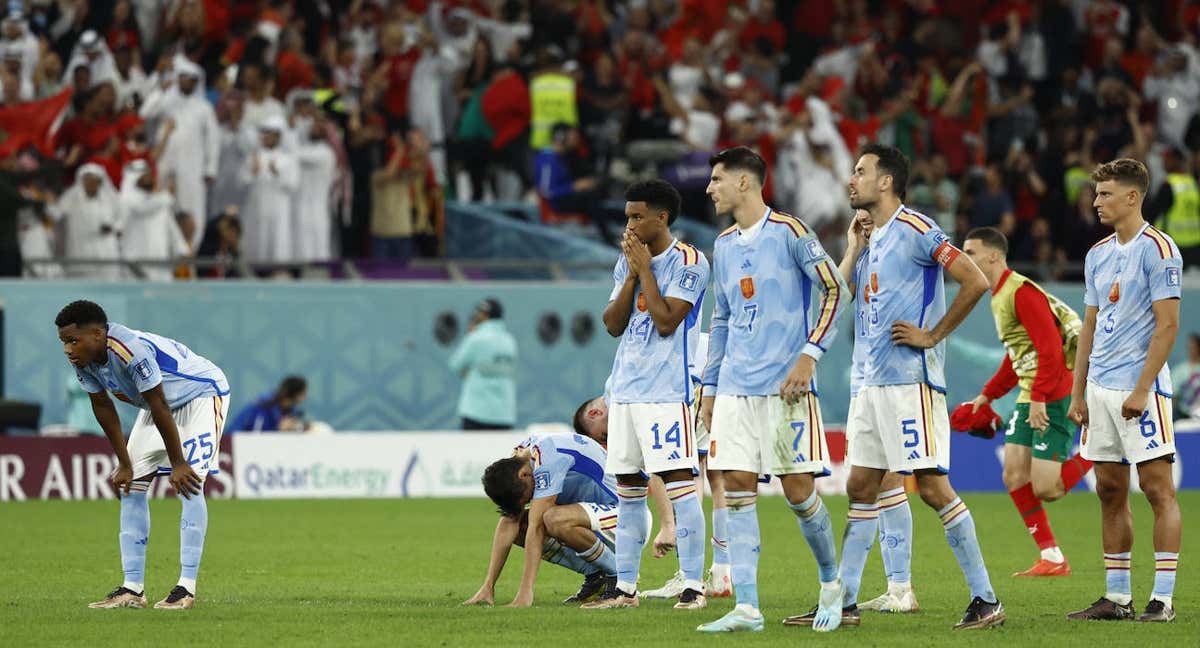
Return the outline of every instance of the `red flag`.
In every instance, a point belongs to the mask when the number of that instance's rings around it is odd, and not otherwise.
[[[42,154],[52,158],[54,154],[54,136],[62,122],[63,116],[72,96],[72,89],[68,87],[56,95],[43,100],[23,103],[12,107],[0,108],[0,131],[3,131],[3,139],[0,143],[0,158],[7,157],[31,144],[37,147]]]

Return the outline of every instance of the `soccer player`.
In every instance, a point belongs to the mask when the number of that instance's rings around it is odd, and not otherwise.
[[[1172,601],[1181,537],[1181,516],[1171,475],[1175,450],[1171,412],[1171,376],[1166,362],[1178,332],[1182,261],[1178,247],[1170,238],[1143,220],[1142,204],[1149,182],[1146,166],[1132,159],[1120,159],[1098,166],[1091,176],[1096,183],[1094,204],[1101,222],[1116,230],[1091,248],[1085,259],[1085,317],[1077,351],[1075,379],[1068,416],[1083,426],[1082,455],[1095,463],[1096,487],[1102,510],[1102,536],[1108,592],[1088,608],[1067,615],[1075,620],[1132,619],[1135,612],[1132,598],[1130,567],[1133,527],[1128,501],[1130,464],[1136,465],[1140,484],[1154,513],[1155,580],[1150,600],[1138,621],[1169,622],[1175,618]]]
[[[704,593],[707,598],[726,598],[732,596],[732,590],[727,542],[727,510],[725,504],[722,472],[707,469],[707,458],[710,436],[702,421],[696,421],[696,442],[701,476],[697,477],[697,491],[702,498],[703,488],[702,479],[707,479],[712,497],[711,543],[713,548],[713,561],[706,575]],[[649,484],[649,493],[655,504],[655,512],[660,521],[660,531],[653,540],[654,556],[659,559],[675,547],[676,527],[671,503],[661,478],[652,475]],[[693,386],[698,391],[701,386],[703,367],[707,360],[708,333],[701,333],[694,348],[689,349],[690,357],[689,368]],[[648,598],[676,598],[682,594],[686,584],[686,577],[681,567],[660,589],[643,592],[641,596]],[[577,426],[586,421],[588,400],[577,413]],[[598,429],[594,425],[587,429]]]
[[[972,600],[957,628],[983,628],[1001,624],[1006,616],[992,588],[970,513],[949,483],[949,424],[944,395],[944,339],[960,324],[987,289],[986,276],[954,246],[932,220],[902,205],[910,163],[896,148],[874,144],[865,146],[849,181],[850,205],[870,213],[873,229],[864,250],[854,236],[848,242],[847,257],[867,256],[855,278],[862,297],[856,299],[855,346],[866,346],[862,382],[848,416],[847,433],[851,471],[846,487],[851,502],[839,573],[845,589],[842,611],[823,606],[814,613],[789,620],[800,625],[810,619],[814,630],[825,631],[858,623],[857,597],[865,562],[875,536],[880,485],[887,471],[915,474],[922,500],[939,513],[949,543],[970,586]],[[945,304],[943,269],[961,285],[949,310]]]
[[[883,594],[860,605],[858,609],[893,613],[917,612],[920,608],[911,584],[911,557],[912,517],[903,475],[889,471],[883,478],[876,504],[878,512],[880,550],[888,586]],[[849,299],[857,298],[856,286],[868,284],[855,278],[857,274],[864,273],[868,255],[847,253],[839,265],[839,272],[847,283]],[[864,210],[857,210],[846,235],[854,249],[865,250],[873,228],[870,213]],[[861,386],[868,351],[867,346],[856,344],[853,350],[850,387],[851,397],[850,410],[853,411],[856,396]],[[805,616],[803,622],[810,622],[811,618]]]
[[[698,627],[701,632],[761,631],[764,623],[757,594],[757,565],[760,541],[756,502],[759,474],[779,475],[789,505],[818,564],[821,584],[820,599],[840,610],[841,588],[837,576],[836,548],[829,514],[815,489],[815,478],[829,474],[830,466],[814,377],[816,364],[835,338],[837,320],[845,305],[846,285],[814,233],[799,220],[767,207],[761,195],[768,167],[762,157],[747,147],[735,147],[719,152],[709,160],[713,167],[707,191],[719,215],[731,215],[736,223],[717,237],[714,252],[714,291],[717,299],[711,322],[709,359],[704,372],[701,417],[712,434],[709,458],[711,468],[723,471],[729,512],[729,548],[736,607],[722,618]]]
[[[675,515],[679,557],[687,582],[675,608],[696,609],[706,605],[702,580],[705,549],[704,516],[694,478],[698,465],[692,421],[692,387],[688,368],[689,346],[697,343],[700,311],[709,276],[708,260],[694,247],[677,241],[668,229],[678,216],[681,200],[678,190],[663,180],[650,180],[632,184],[625,193],[627,223],[620,256],[614,270],[614,287],[602,317],[609,334],[620,339],[610,380],[607,471],[616,475],[618,487],[618,510],[616,540],[618,581],[615,591],[582,606],[587,609],[638,607],[637,583],[641,554],[648,535],[650,522],[646,502],[648,472],[663,478]]]
[[[93,411],[119,462],[110,479],[120,499],[120,526],[119,543],[125,581],[102,600],[89,604],[91,608],[144,608],[147,603],[144,593],[146,550],[150,527],[148,490],[155,476],[165,474],[181,499],[180,550],[181,573],[178,583],[155,609],[191,609],[195,604],[196,582],[209,517],[202,489],[206,476],[219,470],[218,448],[229,403],[229,385],[222,370],[178,341],[109,322],[103,309],[95,302],[80,300],[66,305],[54,319],[63,348],[85,391],[89,393]],[[141,409],[126,443],[118,413],[108,394]]]
[[[525,561],[521,584],[509,607],[526,607],[532,605],[536,578],[541,558],[562,565],[585,575],[585,580],[579,591],[563,603],[583,602],[599,594],[606,587],[611,590],[615,581],[615,558],[612,550],[615,526],[616,484],[614,478],[603,470],[608,453],[592,438],[576,434],[534,434],[517,446],[512,457],[496,461],[486,469],[482,480],[486,494],[499,508],[502,515],[495,530],[487,573],[479,591],[464,604],[493,603],[494,587],[513,544],[525,547]]]
[[[984,273],[992,290],[991,307],[1000,339],[1007,353],[998,370],[972,402],[974,411],[1009,392],[1016,385],[1021,389],[1005,437],[1003,480],[1019,513],[1042,554],[1032,567],[1013,576],[1068,576],[1071,570],[1053,534],[1043,503],[1059,500],[1075,486],[1091,468],[1093,463],[1071,453],[1075,427],[1066,416],[1073,380],[1073,368],[1081,321],[1073,309],[1026,277],[1009,269],[1005,258],[1009,247],[1005,235],[995,228],[985,227],[969,231],[964,242],[964,251]]]

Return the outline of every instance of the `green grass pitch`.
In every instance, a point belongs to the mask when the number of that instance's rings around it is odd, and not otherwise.
[[[778,624],[783,616],[809,610],[817,594],[816,568],[793,518],[780,498],[765,498],[758,504],[764,539],[759,572],[766,631],[752,635],[706,636],[693,631],[698,623],[715,619],[733,606],[730,599],[713,600],[706,611],[675,611],[667,601],[644,601],[638,610],[582,611],[558,603],[575,590],[579,577],[543,562],[533,610],[504,609],[515,591],[522,555],[514,552],[497,589],[497,608],[463,608],[458,604],[476,591],[484,571],[495,517],[488,501],[472,500],[213,501],[196,609],[187,612],[86,609],[122,581],[117,543],[118,505],[114,502],[33,502],[0,504],[0,646],[177,644],[231,646],[370,645],[407,646],[633,646],[834,644],[849,641],[855,645],[1170,646],[1200,646],[1200,570],[1191,560],[1200,554],[1200,542],[1186,533],[1175,601],[1179,619],[1170,625],[1067,622],[1064,613],[1088,605],[1104,592],[1097,499],[1082,489],[1048,508],[1054,528],[1075,572],[1070,578],[1016,579],[1009,575],[1032,564],[1037,552],[1006,495],[965,494],[977,525],[994,584],[1008,611],[1008,624],[997,630],[963,633],[950,630],[969,601],[966,588],[935,515],[913,496],[915,532],[914,581],[922,611],[916,615],[892,616],[864,613],[862,626],[826,635]],[[178,576],[178,502],[153,503],[149,546],[147,596],[152,603],[167,594]],[[1145,606],[1153,579],[1150,511],[1142,496],[1131,497],[1136,529],[1133,570],[1135,604]],[[648,555],[643,562],[642,587],[656,588],[677,568],[674,555],[657,561]],[[876,550],[864,576],[863,598],[877,595],[885,583]],[[844,526],[846,498],[827,497],[838,534]],[[1180,495],[1183,512],[1200,510],[1200,492]]]

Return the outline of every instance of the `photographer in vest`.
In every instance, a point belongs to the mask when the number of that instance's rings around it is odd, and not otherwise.
[[[972,402],[963,404],[951,419],[977,413],[1019,385],[1019,395],[1006,431],[1003,476],[1005,486],[1042,554],[1034,566],[1016,576],[1067,576],[1071,570],[1054,537],[1042,503],[1062,498],[1091,468],[1091,462],[1071,453],[1077,428],[1067,417],[1073,381],[1073,363],[1082,320],[1070,307],[1026,277],[1011,270],[1007,264],[1008,241],[1000,231],[986,226],[969,231],[962,249],[986,275],[992,292],[991,305],[999,337],[1007,352],[999,369]]]

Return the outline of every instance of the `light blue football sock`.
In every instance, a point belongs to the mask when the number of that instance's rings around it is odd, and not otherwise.
[[[144,592],[146,552],[150,527],[150,515],[148,501],[147,485],[143,482],[135,482],[129,493],[120,495],[120,523],[119,542],[124,578],[123,587],[140,594]]]
[[[713,565],[728,565],[730,561],[728,550],[728,508],[713,508],[712,513],[712,529]]]
[[[838,566],[835,540],[829,513],[815,489],[804,502],[797,504],[789,503],[789,506],[796,516],[803,535],[813,553],[819,569],[819,578],[822,583],[832,583],[838,578]]]
[[[1155,552],[1155,574],[1152,598],[1158,598],[1167,602],[1171,601],[1175,584],[1179,552]]]
[[[907,583],[911,581],[911,567],[912,549],[910,541],[912,533],[912,515],[907,495],[903,487],[881,493],[877,501],[881,555],[889,583]]]
[[[839,573],[844,587],[843,594],[844,606],[856,605],[866,561],[875,540],[877,517],[877,511],[875,503],[851,503],[848,513],[847,526],[844,534],[841,563]]]
[[[705,553],[705,533],[706,527],[703,510],[697,492],[695,480],[673,482],[665,484],[666,494],[672,505],[676,522],[676,531],[677,549],[680,566],[689,585],[703,594],[703,577]]]
[[[757,584],[757,567],[760,549],[760,534],[756,508],[756,493],[749,491],[726,492],[726,500],[729,511],[729,548],[731,563],[731,578],[737,605],[749,605],[757,610],[759,606]]]
[[[608,577],[616,574],[616,563],[615,554],[598,536],[592,547],[581,553],[580,557],[590,565],[589,573],[599,571]]]
[[[195,594],[195,584],[202,556],[208,521],[206,498],[202,495],[194,495],[189,498],[180,497],[182,503],[180,541],[180,558],[181,568],[179,584],[187,588],[190,593]]]
[[[641,555],[649,533],[650,520],[646,502],[647,486],[635,487],[618,485],[618,511],[616,538],[616,566],[619,590],[627,594],[636,594]]]
[[[958,561],[969,586],[972,597],[978,597],[988,603],[995,603],[997,598],[992,587],[977,537],[974,523],[968,508],[957,496],[952,502],[937,512],[942,520],[947,540]]]
[[[579,553],[564,545],[554,538],[546,537],[543,543],[542,559],[546,561],[566,568],[582,575],[586,576],[597,570],[595,566],[585,560]]]

